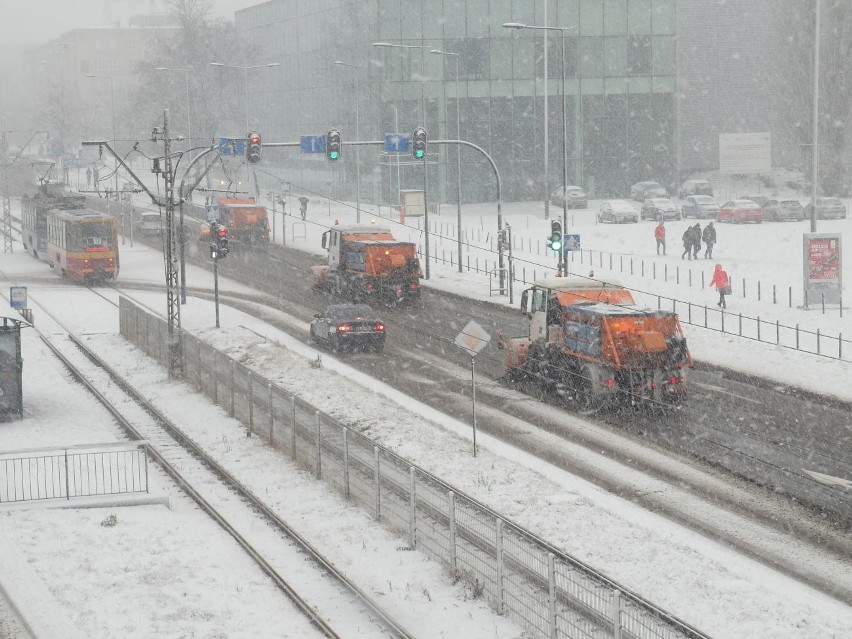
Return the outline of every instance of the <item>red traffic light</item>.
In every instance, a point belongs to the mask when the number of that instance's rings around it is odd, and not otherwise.
[[[251,144],[260,144],[261,142],[261,136],[257,133],[255,132],[250,135],[249,140]]]

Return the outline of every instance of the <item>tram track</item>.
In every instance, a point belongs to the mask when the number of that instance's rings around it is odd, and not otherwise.
[[[189,497],[235,541],[321,634],[332,639],[355,637],[376,637],[406,639],[414,637],[330,561],[238,479],[186,435],[178,426],[124,380],[53,314],[42,307],[41,312],[62,330],[49,336],[45,331],[37,329],[42,340],[74,377],[110,412],[125,435],[132,440],[147,441],[151,456]],[[284,577],[293,565],[299,565],[300,582],[296,585]],[[90,289],[91,293],[115,307],[115,302],[100,292]],[[306,564],[311,566],[311,578],[304,578]]]

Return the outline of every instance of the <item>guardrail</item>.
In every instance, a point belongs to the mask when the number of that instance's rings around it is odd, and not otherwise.
[[[148,492],[147,448],[144,442],[132,444],[133,449],[123,442],[118,444],[78,446],[62,449],[43,449],[0,453],[0,503],[6,503],[56,499],[69,499],[84,497]]]
[[[443,564],[457,577],[467,582],[473,596],[485,596],[496,610],[518,621],[535,638],[599,639],[606,636],[621,639],[705,639],[706,636],[522,528],[438,478],[346,426],[186,332],[183,337],[186,380],[245,425],[249,435],[260,436],[372,514],[375,519],[407,539],[408,543]],[[120,301],[120,334],[165,366],[170,362],[167,322],[122,297]]]

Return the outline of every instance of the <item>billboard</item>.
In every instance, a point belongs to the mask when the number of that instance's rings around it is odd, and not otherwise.
[[[803,247],[804,254],[803,266],[804,298],[806,307],[825,303],[839,304],[841,300],[842,280],[842,261],[841,238],[840,234],[817,233],[803,235],[804,240]]]
[[[732,133],[719,135],[719,169],[721,173],[734,174],[768,173],[771,169],[771,144],[769,131],[760,133]]]

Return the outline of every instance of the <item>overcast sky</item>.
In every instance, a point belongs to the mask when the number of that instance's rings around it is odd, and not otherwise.
[[[58,37],[64,32],[77,28],[93,28],[111,26],[118,20],[126,27],[128,17],[143,14],[164,12],[169,4],[166,0],[0,0],[0,22],[3,26],[1,44],[18,47],[30,45],[37,46]],[[214,15],[232,18],[235,10],[263,2],[263,0],[211,0]]]

